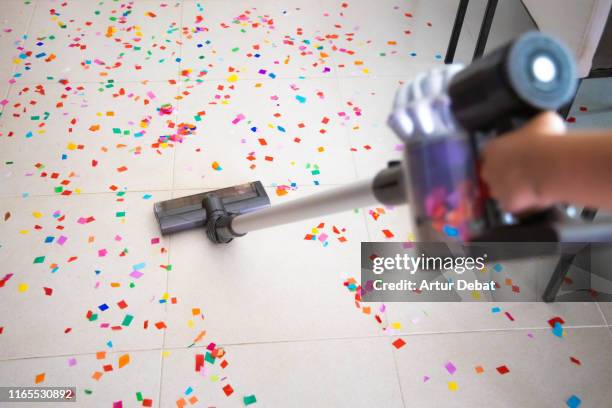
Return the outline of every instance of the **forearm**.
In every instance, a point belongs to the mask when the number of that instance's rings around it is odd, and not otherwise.
[[[534,162],[537,168],[533,173],[535,177],[536,188],[544,200],[550,202],[563,202],[606,209],[612,209],[612,135],[608,132],[574,132],[564,136],[540,138],[534,145]]]

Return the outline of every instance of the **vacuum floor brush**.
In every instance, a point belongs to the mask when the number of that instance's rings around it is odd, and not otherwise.
[[[189,229],[204,227],[208,237],[213,243],[227,243],[249,232],[324,215],[378,204],[393,205],[410,202],[419,241],[553,241],[612,241],[611,224],[586,223],[572,215],[567,206],[552,208],[541,213],[519,216],[502,213],[489,195],[479,176],[479,150],[487,140],[522,126],[528,120],[543,111],[556,110],[571,102],[576,90],[574,62],[566,48],[555,39],[537,32],[529,32],[465,67],[455,65],[440,67],[418,77],[398,90],[388,123],[405,144],[403,161],[393,162],[371,179],[357,182],[278,205],[272,206],[260,181],[156,203],[153,208],[163,235]]]

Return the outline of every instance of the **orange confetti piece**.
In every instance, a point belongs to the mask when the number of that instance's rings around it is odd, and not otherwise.
[[[100,125],[93,125],[89,127],[89,130],[93,132],[98,131],[100,129]]]
[[[130,360],[129,354],[125,354],[120,356],[118,362],[119,368],[121,368],[128,364],[129,364]]]
[[[116,171],[120,172],[124,172],[128,170],[129,169],[125,166],[122,166],[116,169],[118,170]]]
[[[37,384],[42,383],[45,379],[45,373],[41,373],[37,375],[36,374],[35,380],[35,384]]]

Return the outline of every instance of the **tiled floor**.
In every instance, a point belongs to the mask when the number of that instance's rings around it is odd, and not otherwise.
[[[458,1],[377,1],[291,0],[232,1],[122,0],[2,0],[0,10],[0,279],[0,385],[77,386],[78,406],[244,406],[252,402],[265,407],[562,406],[574,394],[588,407],[601,407],[610,402],[612,308],[607,304],[497,304],[504,313],[492,313],[489,304],[376,304],[366,309],[343,284],[350,277],[358,278],[360,241],[388,239],[382,230],[392,231],[394,241],[412,238],[407,206],[365,208],[254,233],[227,246],[212,246],[199,229],[161,238],[152,211],[153,202],[257,179],[262,180],[274,204],[287,201],[371,175],[399,155],[398,141],[384,123],[398,85],[441,61]],[[601,86],[582,94],[574,109],[577,124],[606,125],[592,96]],[[563,338],[552,335],[547,321],[556,315],[566,320]],[[400,338],[407,343],[397,350],[391,343]],[[200,358],[205,359],[203,370],[195,370]],[[314,232],[321,240],[303,240]]]

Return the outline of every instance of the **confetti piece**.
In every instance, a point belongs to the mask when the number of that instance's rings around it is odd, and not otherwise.
[[[254,395],[243,396],[243,402],[245,406],[247,406],[253,404],[257,402],[256,396]]]
[[[118,364],[119,368],[121,368],[128,364],[129,364],[130,360],[129,354],[124,354],[119,357]]]
[[[225,395],[229,397],[234,391],[231,385],[230,384],[226,384],[222,389],[225,394]]]
[[[506,365],[501,365],[503,366],[496,367],[496,370],[502,375],[503,375],[507,374],[510,370],[508,369]]]
[[[570,408],[577,408],[581,405],[582,401],[581,400],[578,396],[574,395],[573,395],[566,401],[566,405]]]
[[[295,96],[295,97],[298,102],[302,103],[302,104],[306,102],[306,97],[298,95]]]
[[[398,349],[403,348],[406,343],[403,339],[399,338],[392,343],[395,348]]]
[[[556,322],[555,321],[554,326],[551,331],[552,331],[553,335],[554,335],[557,337],[562,338],[563,336],[563,328],[561,324],[562,323]]]
[[[44,263],[45,259],[45,256],[39,256],[34,259],[33,263],[36,264]]]
[[[453,374],[456,372],[456,368],[453,363],[449,361],[445,365],[446,370],[452,375]]]
[[[448,384],[448,389],[451,391],[457,391],[458,387],[457,383],[454,381],[449,381]]]
[[[580,360],[572,356],[570,356],[570,361],[575,364],[577,365],[581,365],[581,364]]]
[[[23,293],[25,293],[28,289],[29,288],[28,284],[24,283],[20,283],[18,286],[18,292]]]
[[[476,366],[475,369],[476,373],[479,374],[480,374],[484,372],[484,368],[481,366]]]
[[[41,374],[37,374],[35,378],[35,384],[38,384],[44,382],[45,378],[45,373],[39,373]]]

